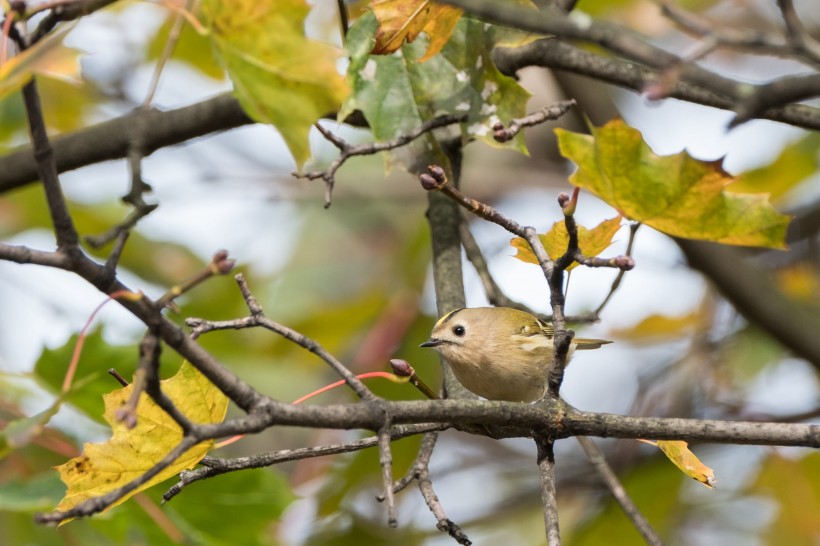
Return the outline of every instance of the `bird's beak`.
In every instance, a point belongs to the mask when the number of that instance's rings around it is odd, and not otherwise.
[[[431,338],[418,346],[421,347],[430,347],[434,348],[439,346],[444,343],[444,341],[440,339],[435,338]]]

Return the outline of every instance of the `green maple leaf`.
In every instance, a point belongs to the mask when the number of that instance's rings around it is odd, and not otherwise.
[[[304,0],[226,0],[204,0],[202,11],[212,42],[234,85],[234,92],[246,112],[256,121],[272,124],[278,129],[300,168],[310,155],[308,136],[311,125],[323,116],[337,111],[348,93],[348,86],[336,68],[341,52],[329,45],[307,39],[303,33],[304,20],[310,8]]]
[[[428,50],[428,38],[423,34],[411,43],[407,43],[391,55],[371,55],[379,23],[372,13],[367,13],[352,26],[348,34],[348,47],[351,57],[347,75],[353,92],[343,107],[340,119],[357,109],[363,112],[376,139],[380,141],[390,140],[438,116],[447,114],[467,117],[455,134],[465,141],[480,139],[494,146],[501,146],[492,139],[492,126],[496,121],[508,122],[511,118],[525,116],[529,94],[512,79],[501,74],[492,61],[490,54],[495,41],[495,28],[478,21],[462,18],[440,53],[421,62]],[[415,171],[433,162],[444,163],[437,141],[430,134],[390,154],[388,167],[396,160]],[[505,146],[525,152],[524,140],[520,135]]]
[[[736,180],[722,169],[721,162],[700,161],[683,152],[668,156],[656,156],[643,139],[641,133],[617,118],[601,127],[591,127],[591,135],[574,133],[556,128],[561,154],[578,165],[578,170],[569,178],[572,183],[592,192],[621,212],[625,217],[642,222],[662,232],[673,236],[738,245],[785,248],[785,234],[790,217],[782,214],[772,207],[767,194],[747,194],[733,193],[725,189]]]

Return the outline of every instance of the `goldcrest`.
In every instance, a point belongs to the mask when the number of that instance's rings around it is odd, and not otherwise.
[[[552,363],[554,329],[551,325],[524,311],[504,307],[459,308],[442,317],[433,328],[430,339],[419,346],[434,348],[446,359],[456,377],[466,389],[489,400],[531,402],[541,399],[546,392],[548,374]],[[575,349],[596,349],[611,341],[596,339],[574,338],[569,348],[568,361]]]

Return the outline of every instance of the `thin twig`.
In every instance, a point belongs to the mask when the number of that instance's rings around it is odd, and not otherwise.
[[[58,249],[69,254],[80,252],[78,235],[72,219],[69,213],[61,187],[52,149],[47,133],[36,82],[32,79],[22,90],[34,153],[37,163],[37,169],[46,195],[46,199],[56,238]]]
[[[106,261],[104,268],[105,272],[109,275],[112,280],[115,278],[118,265],[123,251],[124,251],[125,245],[130,235],[130,231],[123,231],[116,237],[114,245]]]
[[[400,359],[391,359],[390,362],[391,368],[394,374],[400,377],[407,377],[409,383],[417,389],[429,399],[434,400],[441,399],[416,373],[415,369],[406,360]]]
[[[378,436],[372,436],[350,442],[283,450],[244,457],[226,459],[207,456],[200,461],[201,467],[180,473],[180,480],[163,494],[163,502],[167,502],[177,495],[187,486],[198,481],[227,473],[251,469],[267,467],[286,462],[331,455],[353,452],[378,446]],[[433,430],[443,430],[449,426],[445,424],[396,425],[390,429],[391,438],[395,440],[429,432]]]
[[[789,29],[788,20],[786,36],[772,34],[755,29],[740,29],[721,26],[701,15],[688,11],[672,2],[661,2],[661,8],[662,14],[671,20],[684,32],[694,37],[703,39],[712,44],[714,48],[719,47],[745,51],[751,53],[793,59],[816,66],[820,63],[820,57],[815,56],[804,44],[796,32]],[[786,16],[784,12],[784,21]]]
[[[117,0],[76,0],[68,2],[55,2],[51,3],[51,7],[53,7],[47,15],[41,19],[34,31],[32,33],[29,41],[29,45],[35,44],[47,34],[59,23],[73,20],[90,14],[105,7]]]
[[[599,317],[603,310],[619,287],[626,272],[624,269],[621,269],[614,280],[607,295],[598,307],[593,313],[594,317]],[[640,222],[634,222],[629,225],[630,232],[627,247],[624,255],[631,258],[633,246],[636,233],[641,224]]]
[[[108,373],[123,387],[129,386],[129,383],[115,368],[109,368]]]
[[[491,305],[501,307],[508,307],[521,310],[536,316],[547,322],[552,322],[552,315],[540,313],[520,302],[511,299],[504,293],[495,281],[491,274],[486,260],[465,219],[464,219],[459,227],[463,246],[468,260],[473,266],[482,283],[485,295]],[[567,323],[589,323],[596,322],[600,319],[596,313],[588,313],[581,315],[565,316]]]
[[[576,436],[578,441],[592,464],[610,491],[617,502],[638,532],[642,535],[647,544],[654,546],[662,546],[663,543],[644,515],[639,510],[627,493],[617,476],[607,462],[602,451],[592,439],[584,436]]]
[[[371,155],[403,146],[430,131],[467,120],[466,115],[442,115],[426,122],[418,127],[391,140],[380,143],[371,143],[353,146],[318,123],[314,124],[318,131],[342,153],[332,162],[328,168],[322,171],[314,171],[306,173],[292,172],[293,176],[297,178],[305,178],[309,180],[322,179],[325,183],[325,208],[330,207],[332,194],[335,184],[335,175],[337,170],[351,157],[362,155]]]
[[[547,278],[551,277],[554,264],[548,257],[534,227],[528,226],[522,226],[512,219],[507,217],[492,207],[467,196],[448,182],[443,168],[432,164],[428,169],[429,173],[422,173],[419,178],[423,188],[429,191],[439,191],[467,210],[478,216],[498,225],[517,236],[525,238],[530,244],[542,270]]]
[[[163,51],[159,57],[156,65],[154,69],[148,91],[142,105],[143,109],[149,107],[152,102],[159,83],[160,78],[165,66],[170,59],[179,40],[183,26],[186,20],[182,13],[178,12],[176,14]],[[191,12],[196,10],[195,4],[199,0],[186,0],[186,5],[181,9]]]
[[[493,131],[493,138],[498,142],[507,142],[511,140],[524,128],[539,125],[545,122],[558,119],[567,113],[577,102],[573,99],[568,100],[564,100],[543,108],[522,118],[515,118],[510,121],[509,125],[505,127],[503,123],[499,122],[492,127]]]
[[[537,461],[539,466],[543,507],[545,524],[546,540],[548,546],[560,546],[561,542],[558,517],[555,471],[555,464],[553,446],[553,440],[545,438],[536,438],[537,454]]]
[[[419,488],[423,498],[436,519],[436,526],[440,531],[448,533],[456,542],[465,546],[472,544],[468,537],[458,525],[448,518],[432,486],[432,482],[429,475],[429,464],[438,436],[438,432],[427,432],[423,437],[415,462],[406,475],[393,484],[393,490],[396,494],[401,491],[414,481],[418,481]]]
[[[147,393],[161,409],[167,413],[181,428],[184,434],[188,434],[193,428],[193,424],[175,405],[171,399],[161,390],[159,374],[161,343],[154,332],[149,331],[144,336],[139,346],[140,356],[131,395],[125,405],[117,410],[115,414],[116,419],[129,428],[134,428],[137,424],[137,408],[142,392]]]
[[[142,174],[142,161],[145,155],[139,142],[141,131],[134,131],[134,141],[128,150],[128,163],[131,176],[131,181],[129,193],[122,197],[122,201],[133,206],[133,210],[123,222],[111,228],[102,234],[93,236],[85,236],[84,241],[94,248],[100,248],[121,235],[130,231],[143,218],[158,208],[158,204],[147,204],[143,198],[144,194],[152,191],[151,186],[143,181]]]
[[[390,418],[389,413],[385,412],[385,423],[377,432],[379,451],[379,460],[382,471],[382,476],[384,496],[384,500],[387,506],[388,526],[393,527],[397,527],[398,523],[393,486],[393,471],[391,447],[390,422]]]
[[[169,290],[154,303],[160,308],[168,306],[174,299],[196,287],[215,275],[224,275],[229,273],[235,265],[235,260],[229,259],[227,250],[219,250],[213,256],[211,262],[205,267],[178,285],[174,286]]]
[[[192,337],[196,338],[205,333],[217,330],[263,327],[280,335],[313,353],[330,365],[346,382],[361,399],[370,401],[377,400],[376,396],[343,364],[327,351],[316,341],[298,332],[265,317],[263,312],[247,285],[244,275],[238,274],[235,278],[243,295],[246,299],[246,303],[253,314],[243,318],[225,321],[208,321],[198,318],[186,318],[186,324],[193,329]]]

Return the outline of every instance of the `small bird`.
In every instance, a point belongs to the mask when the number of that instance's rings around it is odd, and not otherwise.
[[[541,399],[546,392],[548,375],[552,363],[554,329],[552,325],[524,311],[505,307],[485,307],[481,308],[461,308],[446,314],[435,325],[428,340],[419,346],[434,348],[446,359],[458,380],[470,391],[489,400],[531,402]],[[596,339],[574,338],[569,349],[568,360],[575,349],[596,349],[612,341]]]

